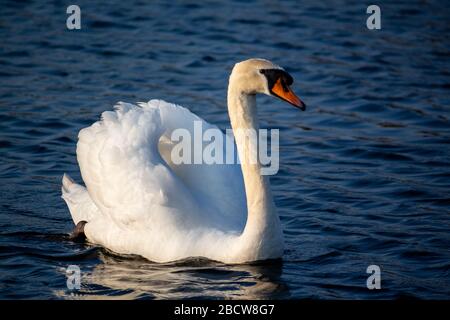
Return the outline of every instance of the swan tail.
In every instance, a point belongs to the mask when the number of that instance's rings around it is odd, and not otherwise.
[[[77,225],[80,221],[84,221],[88,222],[92,220],[95,216],[99,214],[99,210],[98,209],[90,197],[86,188],[78,184],[68,175],[64,173],[62,180],[62,197],[65,201],[68,207],[72,217],[74,224]]]
[[[65,173],[64,173],[62,181],[62,190],[63,196],[65,193],[69,193],[69,191],[71,187],[75,182],[74,181],[70,176]]]

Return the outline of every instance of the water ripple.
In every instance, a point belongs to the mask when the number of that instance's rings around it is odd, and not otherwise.
[[[294,1],[272,2],[210,1],[200,4],[192,0],[169,5],[164,1],[111,2],[106,6],[83,0],[77,1],[83,12],[82,31],[65,31],[65,8],[59,3],[45,4],[35,1],[19,2],[7,0],[0,14],[0,80],[0,246],[0,298],[135,299],[199,298],[232,299],[300,298],[353,299],[430,298],[449,299],[450,213],[449,41],[448,6],[442,2],[382,4],[384,24],[382,31],[372,33],[365,28],[365,6],[357,1],[335,6],[308,0],[300,6]],[[227,265],[197,257],[165,264],[156,264],[135,256],[119,256],[95,246],[68,241],[68,233],[73,226],[68,210],[60,196],[60,180],[64,171],[80,180],[75,151],[78,131],[98,119],[100,113],[119,101],[142,101],[160,98],[186,106],[207,120],[224,128],[229,126],[225,106],[226,82],[233,63],[252,56],[264,57],[285,66],[296,80],[294,87],[310,107],[304,114],[268,97],[258,97],[261,126],[280,129],[280,172],[271,179],[286,238],[286,250],[282,261],[237,265]],[[73,263],[81,267],[83,288],[75,294],[66,288],[65,268]],[[382,290],[375,292],[366,289],[366,267],[375,263],[382,268]]]

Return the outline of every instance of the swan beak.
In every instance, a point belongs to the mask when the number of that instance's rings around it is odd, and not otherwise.
[[[302,100],[294,94],[290,87],[282,82],[281,78],[279,78],[274,85],[271,90],[271,93],[283,100],[302,110],[303,111],[305,111],[306,107],[306,106]]]

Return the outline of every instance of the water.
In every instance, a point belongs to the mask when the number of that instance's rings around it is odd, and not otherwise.
[[[0,21],[0,298],[245,298],[387,299],[404,297],[449,299],[450,239],[450,128],[449,7],[441,1],[385,3],[378,1],[382,11],[382,31],[369,31],[366,27],[366,5],[358,1],[343,3],[338,1],[297,3],[293,1],[204,2],[203,6],[194,1],[118,1],[99,4],[76,0],[82,11],[82,29],[74,32],[65,29],[67,2],[1,1]],[[272,178],[275,199],[282,219],[287,247],[281,262],[232,266],[196,259],[164,264],[151,263],[138,257],[121,257],[97,247],[68,241],[67,235],[73,227],[67,207],[60,197],[60,179],[65,171],[81,182],[75,155],[77,132],[97,120],[100,113],[119,101],[133,102],[159,98],[188,107],[197,114],[223,128],[229,127],[225,100],[228,75],[234,63],[250,57],[263,57],[285,66],[295,79],[294,87],[309,107],[305,113],[268,97],[258,97],[261,126],[280,129],[281,156],[279,174]],[[75,297],[66,287],[65,267],[76,264],[83,271],[82,287]],[[366,289],[366,267],[372,264],[380,265],[382,272],[382,290]]]

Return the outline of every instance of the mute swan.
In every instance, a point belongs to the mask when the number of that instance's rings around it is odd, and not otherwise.
[[[62,182],[62,197],[68,205],[73,220],[76,225],[75,234],[83,233],[91,243],[98,244],[120,254],[136,254],[156,262],[167,262],[195,256],[200,256],[226,263],[239,263],[278,258],[283,255],[283,236],[278,215],[273,200],[268,177],[260,174],[261,164],[250,161],[246,153],[254,142],[246,140],[243,136],[236,135],[236,144],[241,165],[173,164],[168,156],[171,146],[169,138],[175,128],[185,128],[192,131],[194,121],[202,121],[203,128],[215,128],[183,107],[158,100],[152,100],[139,106],[120,102],[115,107],[115,111],[103,111],[101,120],[79,132],[77,147],[77,158],[86,187],[77,184],[65,173]],[[290,89],[293,79],[284,69],[264,59],[249,59],[235,65],[230,76],[228,91],[228,110],[233,130],[240,129],[258,129],[255,93],[261,93],[279,98],[303,110],[306,106]]]

